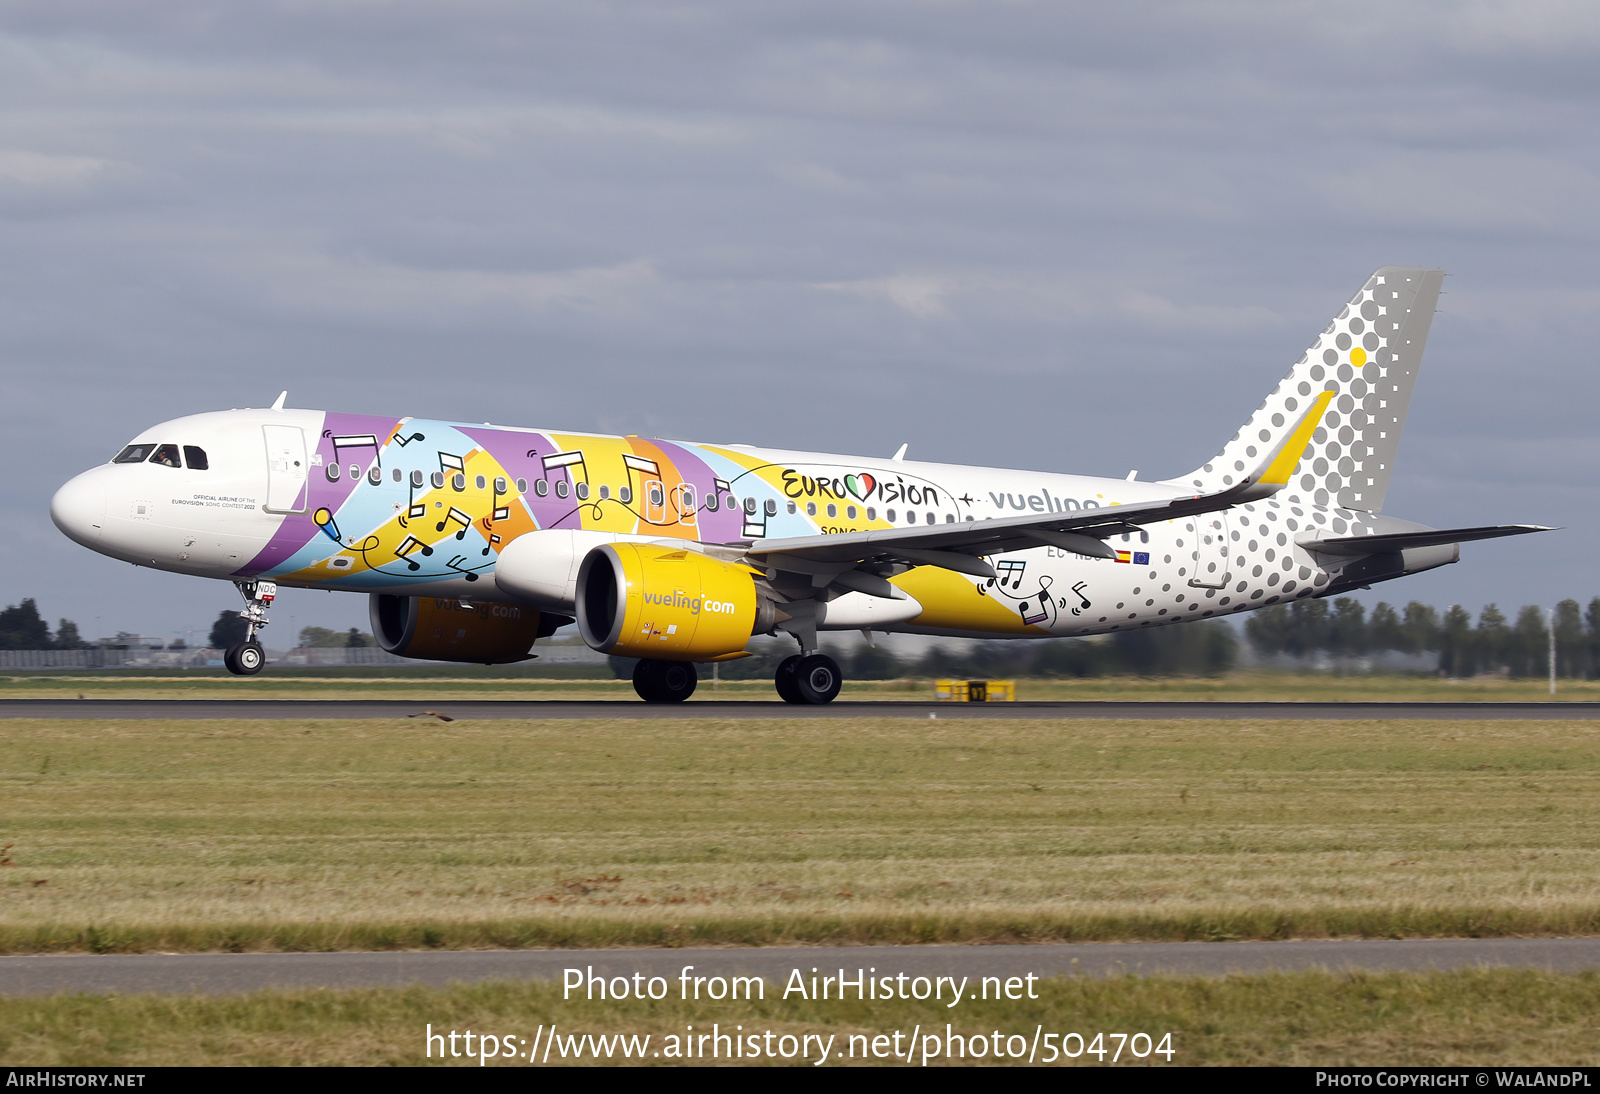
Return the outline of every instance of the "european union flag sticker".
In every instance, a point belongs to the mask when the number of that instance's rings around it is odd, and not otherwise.
[[[1150,560],[1150,556],[1148,552],[1134,552],[1133,559],[1134,564],[1142,566],[1149,565]]]

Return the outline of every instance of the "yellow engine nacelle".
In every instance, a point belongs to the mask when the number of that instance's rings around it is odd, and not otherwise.
[[[584,559],[576,584],[576,613],[581,634],[590,647],[612,655],[694,661],[710,661],[740,656],[752,635],[770,630],[776,617],[773,604],[758,594],[750,568],[725,562],[694,551],[653,545],[618,542],[594,548]]]
[[[536,639],[551,634],[570,619],[517,605],[497,603],[463,603],[453,599],[371,594],[369,608],[373,632],[380,647],[392,654],[410,658],[491,664],[516,662],[528,659],[530,649]]]

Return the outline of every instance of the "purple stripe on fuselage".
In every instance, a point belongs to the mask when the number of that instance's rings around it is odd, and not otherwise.
[[[343,465],[337,481],[328,481],[326,468],[335,463],[357,463],[364,469],[378,454],[367,448],[336,450],[332,437],[374,435],[380,448],[395,432],[400,422],[393,418],[329,412],[324,414],[321,433],[313,450],[321,457],[321,464],[309,468],[306,512],[286,515],[266,546],[233,576],[247,578],[270,572],[301,549],[306,543],[323,534],[311,517],[321,507],[336,513],[361,481],[359,477],[352,479]]]
[[[716,512],[705,509],[705,500],[716,495],[715,484],[716,472],[698,453],[676,442],[653,439],[649,442],[658,447],[672,462],[683,480],[695,486],[699,507],[697,515],[699,540],[705,542],[724,542],[741,538],[743,516],[737,510],[720,505]]]
[[[501,430],[485,427],[458,427],[460,431],[493,456],[512,479],[525,479],[529,488],[520,498],[532,515],[538,529],[581,529],[580,504],[574,497],[559,498],[552,489],[544,498],[536,495],[533,484],[546,477],[542,458],[560,450],[548,435],[536,432]],[[566,471],[553,472],[552,481],[567,479]]]

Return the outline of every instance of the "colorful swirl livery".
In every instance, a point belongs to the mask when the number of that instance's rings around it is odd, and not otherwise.
[[[256,673],[265,661],[257,636],[279,585],[367,593],[379,643],[399,656],[495,664],[529,658],[537,640],[574,621],[591,647],[640,659],[634,685],[647,701],[681,701],[695,689],[694,663],[742,657],[753,635],[788,633],[798,644],[774,682],[787,702],[829,702],[841,686],[838,665],[818,650],[818,632],[841,629],[975,637],[1044,638],[1159,626],[1345,591],[1457,561],[1460,542],[1541,530],[1528,524],[1437,530],[1380,514],[1443,273],[1388,266],[1374,274],[1218,455],[1190,474],[1154,483],[946,465],[873,458],[291,409],[235,410],[182,417],[145,430],[106,464],[71,479],[52,499],[52,519],[76,543],[133,564],[234,582],[243,596],[250,637],[225,655],[232,672]]]

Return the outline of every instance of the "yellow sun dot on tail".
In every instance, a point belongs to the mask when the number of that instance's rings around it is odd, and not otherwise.
[[[1353,366],[1360,368],[1366,363],[1367,357],[1365,350],[1361,346],[1356,346],[1351,351],[1350,359]]]

